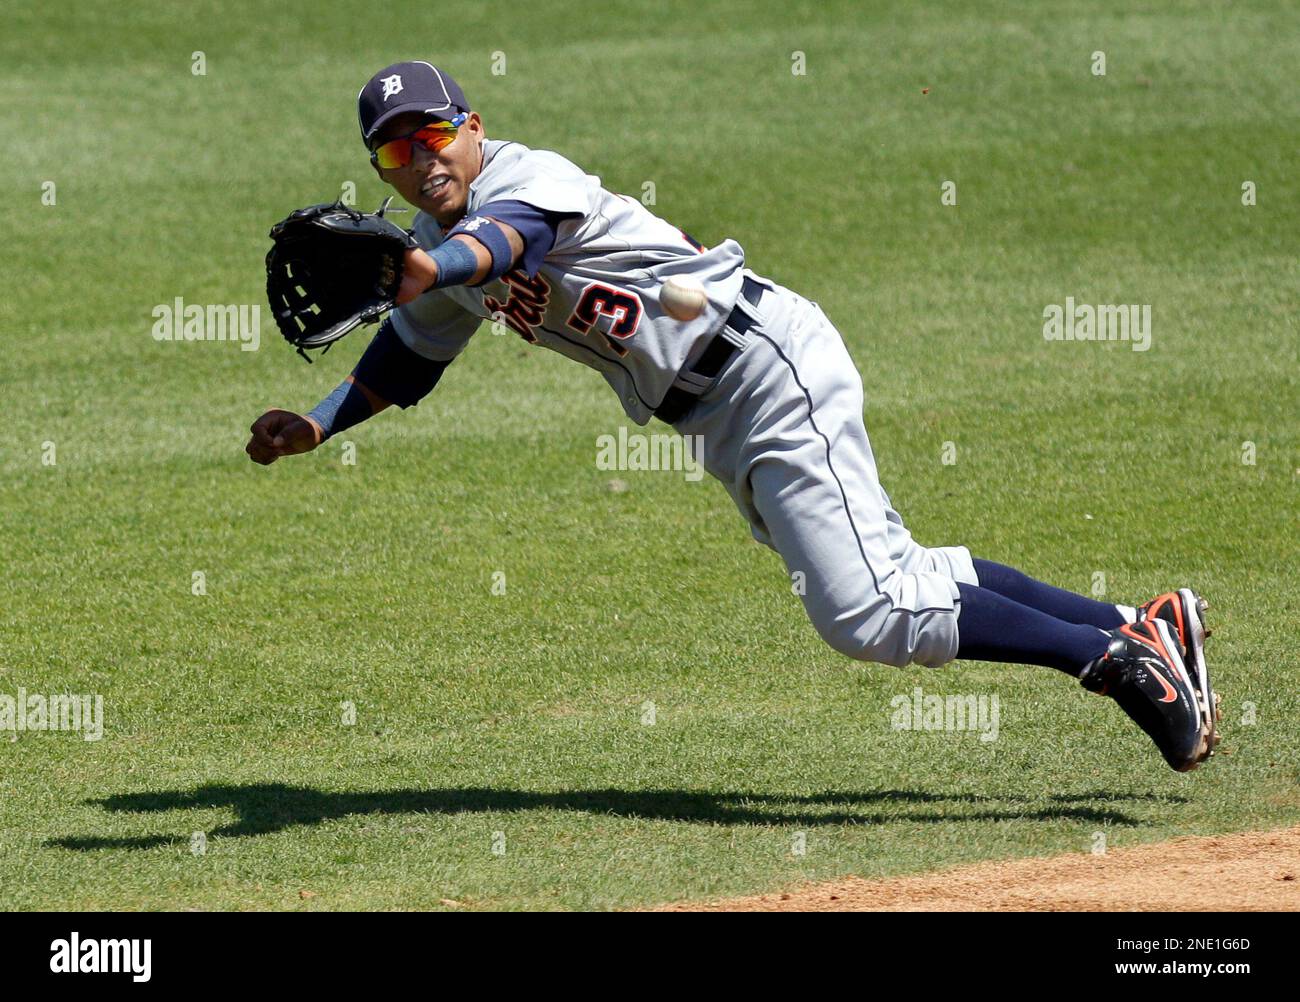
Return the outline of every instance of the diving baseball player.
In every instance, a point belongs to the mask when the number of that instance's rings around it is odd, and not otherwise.
[[[409,409],[429,393],[485,319],[505,323],[527,342],[559,352],[600,372],[631,419],[642,426],[655,416],[703,445],[702,464],[727,489],[757,539],[777,551],[791,573],[803,572],[805,611],[824,641],[848,657],[892,665],[940,666],[956,658],[1047,666],[1079,679],[1085,688],[1111,697],[1151,737],[1170,767],[1185,772],[1208,758],[1216,744],[1217,703],[1204,657],[1204,602],[1188,588],[1166,593],[1139,607],[1115,606],[1044,584],[999,563],[973,558],[965,546],[926,547],[915,542],[882,488],[864,423],[862,382],[838,332],[818,305],[748,269],[742,247],[731,239],[706,247],[558,154],[487,136],[483,122],[449,74],[426,62],[401,62],[380,70],[363,86],[358,99],[361,135],[377,174],[418,211],[412,228],[420,248],[407,250],[396,303],[347,379],[306,415],[272,409],[256,420],[245,451],[261,465],[310,449],[394,404]],[[675,319],[660,301],[664,284],[676,276],[699,284],[705,299],[693,319]]]

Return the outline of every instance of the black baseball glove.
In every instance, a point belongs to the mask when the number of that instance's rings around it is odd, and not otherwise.
[[[281,334],[310,362],[305,349],[325,348],[360,324],[377,322],[381,315],[394,306],[403,275],[406,249],[419,247],[413,235],[382,216],[392,198],[387,199],[376,213],[362,213],[339,202],[313,205],[293,212],[269,231],[273,245],[266,258],[268,300]]]

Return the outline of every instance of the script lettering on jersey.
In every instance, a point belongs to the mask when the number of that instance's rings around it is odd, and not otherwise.
[[[483,302],[491,318],[504,322],[531,343],[536,343],[537,339],[532,329],[542,322],[552,288],[541,274],[531,279],[521,269],[516,268],[504,274],[501,279],[510,289],[508,297],[504,303],[485,293]]]

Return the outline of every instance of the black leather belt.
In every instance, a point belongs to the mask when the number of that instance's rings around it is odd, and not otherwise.
[[[720,332],[713,338],[690,371],[695,375],[708,379],[714,378],[740,348]],[[697,400],[699,396],[677,387],[671,387],[653,414],[670,425],[680,420]],[[737,306],[730,312],[724,327],[743,337],[756,322]],[[745,275],[742,282],[741,297],[752,306],[758,306],[765,288],[761,284]]]

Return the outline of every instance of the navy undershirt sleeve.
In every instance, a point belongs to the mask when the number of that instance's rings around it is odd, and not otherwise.
[[[555,245],[559,223],[569,218],[578,218],[581,214],[548,211],[519,200],[500,200],[483,205],[473,215],[493,218],[507,224],[519,232],[524,242],[524,250],[518,264],[529,277],[534,277],[541,265],[542,261]]]
[[[385,319],[353,371],[355,379],[381,398],[405,409],[416,404],[434,388],[450,361],[438,361],[427,359],[408,348],[393,328],[391,321]]]

